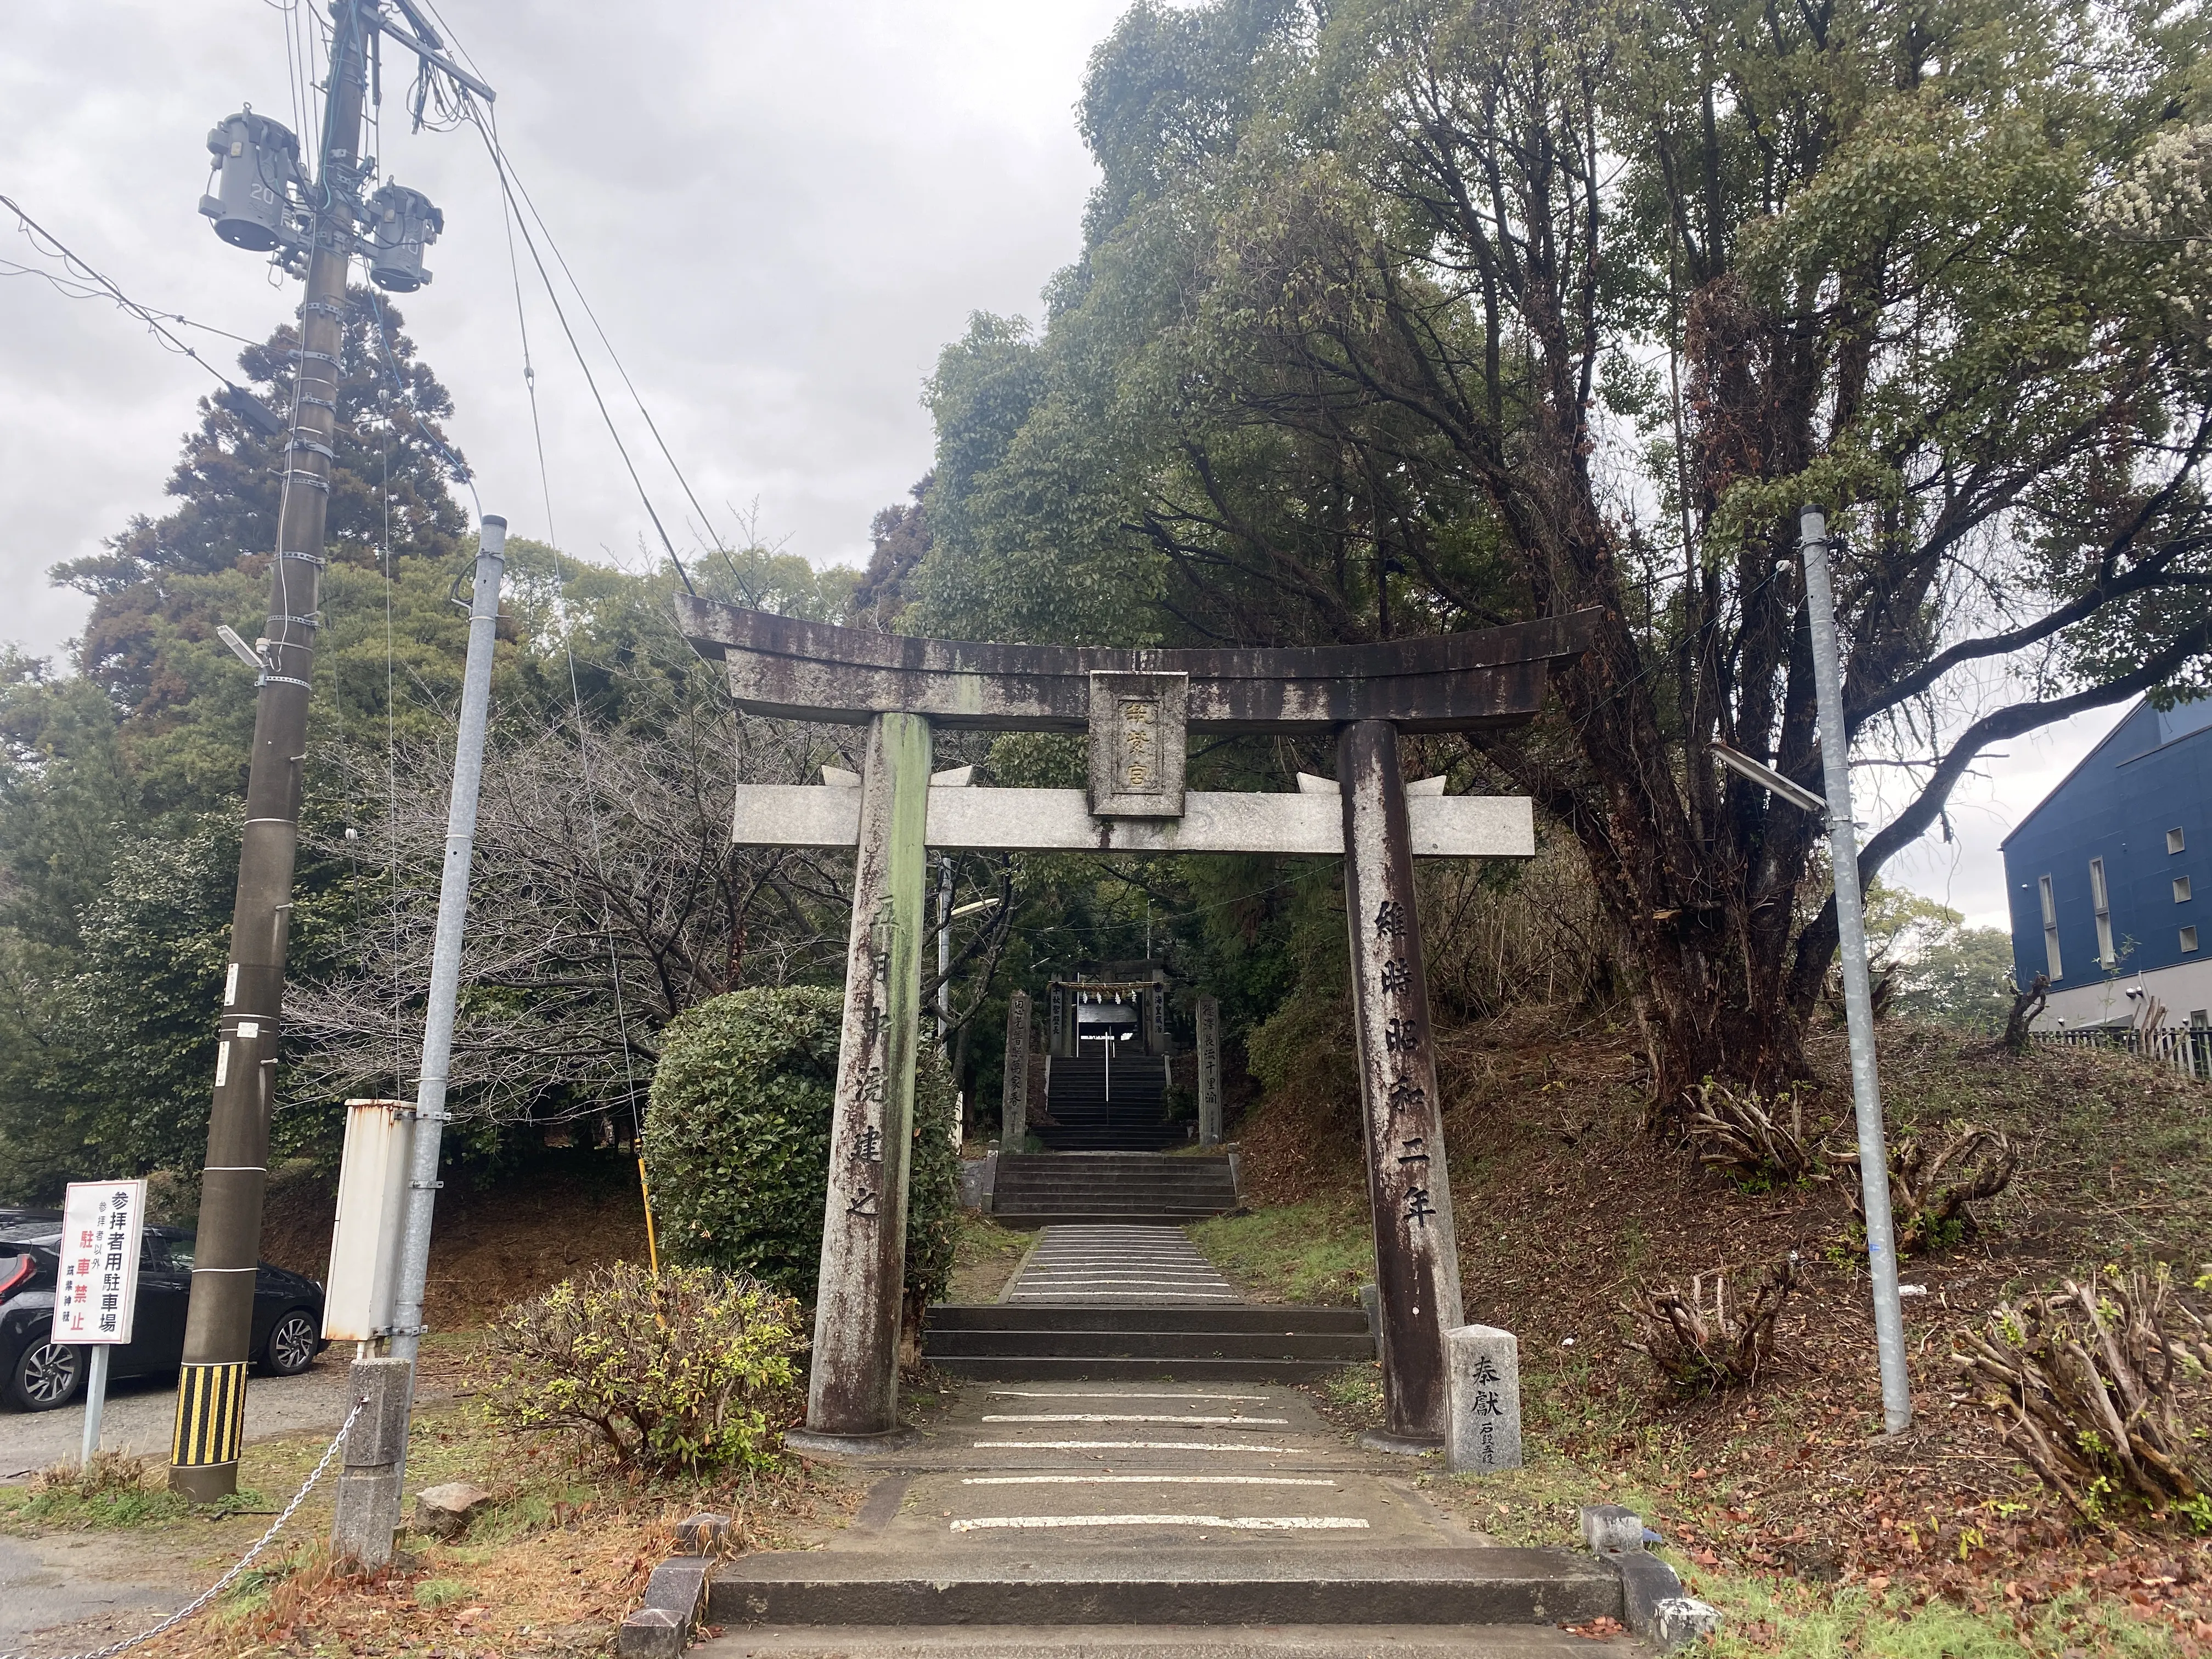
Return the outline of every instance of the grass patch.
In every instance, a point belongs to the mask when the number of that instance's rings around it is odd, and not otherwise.
[[[1317,1200],[1206,1219],[1187,1229],[1196,1247],[1252,1301],[1319,1305],[1356,1305],[1360,1286],[1374,1278],[1372,1233],[1365,1214]]]
[[[433,1610],[467,1599],[471,1593],[468,1585],[459,1579],[450,1577],[433,1577],[422,1580],[415,1587],[414,1598],[418,1606]]]
[[[946,1299],[953,1304],[969,1304],[996,1302],[1038,1235],[1002,1227],[987,1217],[964,1211],[960,1214],[951,1282]]]

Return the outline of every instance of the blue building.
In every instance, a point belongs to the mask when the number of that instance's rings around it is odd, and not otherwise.
[[[2013,830],[2003,844],[2017,984],[2026,987],[2038,972],[2047,975],[2052,989],[2038,1029],[2130,1024],[2148,998],[2164,1006],[2163,1024],[2212,1025],[2212,697],[2162,712],[2142,702]]]

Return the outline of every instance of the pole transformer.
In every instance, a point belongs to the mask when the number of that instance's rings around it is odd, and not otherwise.
[[[362,252],[378,286],[409,293],[429,281],[421,254],[442,228],[442,215],[418,193],[389,183],[366,204],[362,193],[376,166],[361,152],[372,41],[380,32],[487,101],[492,90],[438,54],[443,44],[410,0],[396,0],[406,27],[385,15],[381,0],[333,0],[326,100],[313,181],[301,176],[296,138],[276,122],[245,110],[210,133],[216,188],[199,205],[223,241],[252,252],[271,252],[278,269],[306,278],[290,410],[274,414],[248,397],[229,406],[283,439],[281,502],[265,630],[252,649],[234,646],[258,665],[258,697],[228,962],[219,1017],[219,1042],[172,1452],[170,1486],[197,1502],[214,1502],[236,1491],[264,1199],[327,514],[331,487],[350,261]]]

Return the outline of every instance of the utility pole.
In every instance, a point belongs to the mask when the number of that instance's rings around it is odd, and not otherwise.
[[[318,216],[308,260],[295,405],[287,442],[278,544],[272,570],[233,924],[173,1439],[170,1486],[198,1503],[211,1503],[235,1492],[277,1051],[309,702],[342,362],[344,309],[355,231],[349,220]],[[328,94],[318,180],[350,199],[358,194],[358,149],[366,85],[366,38],[357,0],[343,0],[334,9]]]
[[[1863,1206],[1875,1314],[1886,1435],[1901,1434],[1911,1426],[1911,1404],[1902,1322],[1884,1128],[1848,763],[1848,744],[1825,513],[1808,505],[1801,511],[1801,539],[1812,647],[1852,1079]]]
[[[200,204],[223,240],[253,252],[274,251],[280,269],[305,274],[294,407],[274,422],[284,434],[283,488],[265,634],[252,651],[260,670],[238,878],[172,1453],[170,1487],[198,1503],[214,1502],[236,1491],[277,1052],[308,712],[343,360],[349,269],[356,252],[368,252],[377,283],[405,293],[429,280],[420,257],[443,219],[420,194],[389,185],[366,204],[362,193],[372,167],[360,153],[372,37],[380,31],[487,100],[491,89],[436,54],[440,40],[409,0],[396,0],[414,35],[384,17],[380,0],[332,0],[326,101],[313,187],[298,174],[296,138],[265,118],[242,112],[210,135],[222,191]]]
[[[388,1564],[398,1525],[416,1361],[423,1325],[422,1310],[446,1106],[486,734],[507,526],[502,517],[483,517],[474,576],[470,626],[412,1138],[409,1187],[398,1251],[388,1358],[356,1359],[350,1370],[351,1395],[372,1402],[349,1440],[332,1536],[335,1553],[373,1571]]]

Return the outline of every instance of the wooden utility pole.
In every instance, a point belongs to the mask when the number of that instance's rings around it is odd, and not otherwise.
[[[321,198],[334,206],[315,217],[301,321],[295,396],[285,441],[278,544],[272,567],[238,878],[173,1447],[170,1486],[198,1503],[215,1502],[236,1490],[275,1079],[325,526],[331,477],[349,267],[356,240],[347,206],[359,197],[367,38],[374,26],[365,0],[342,0],[334,7],[328,98],[317,168]]]

